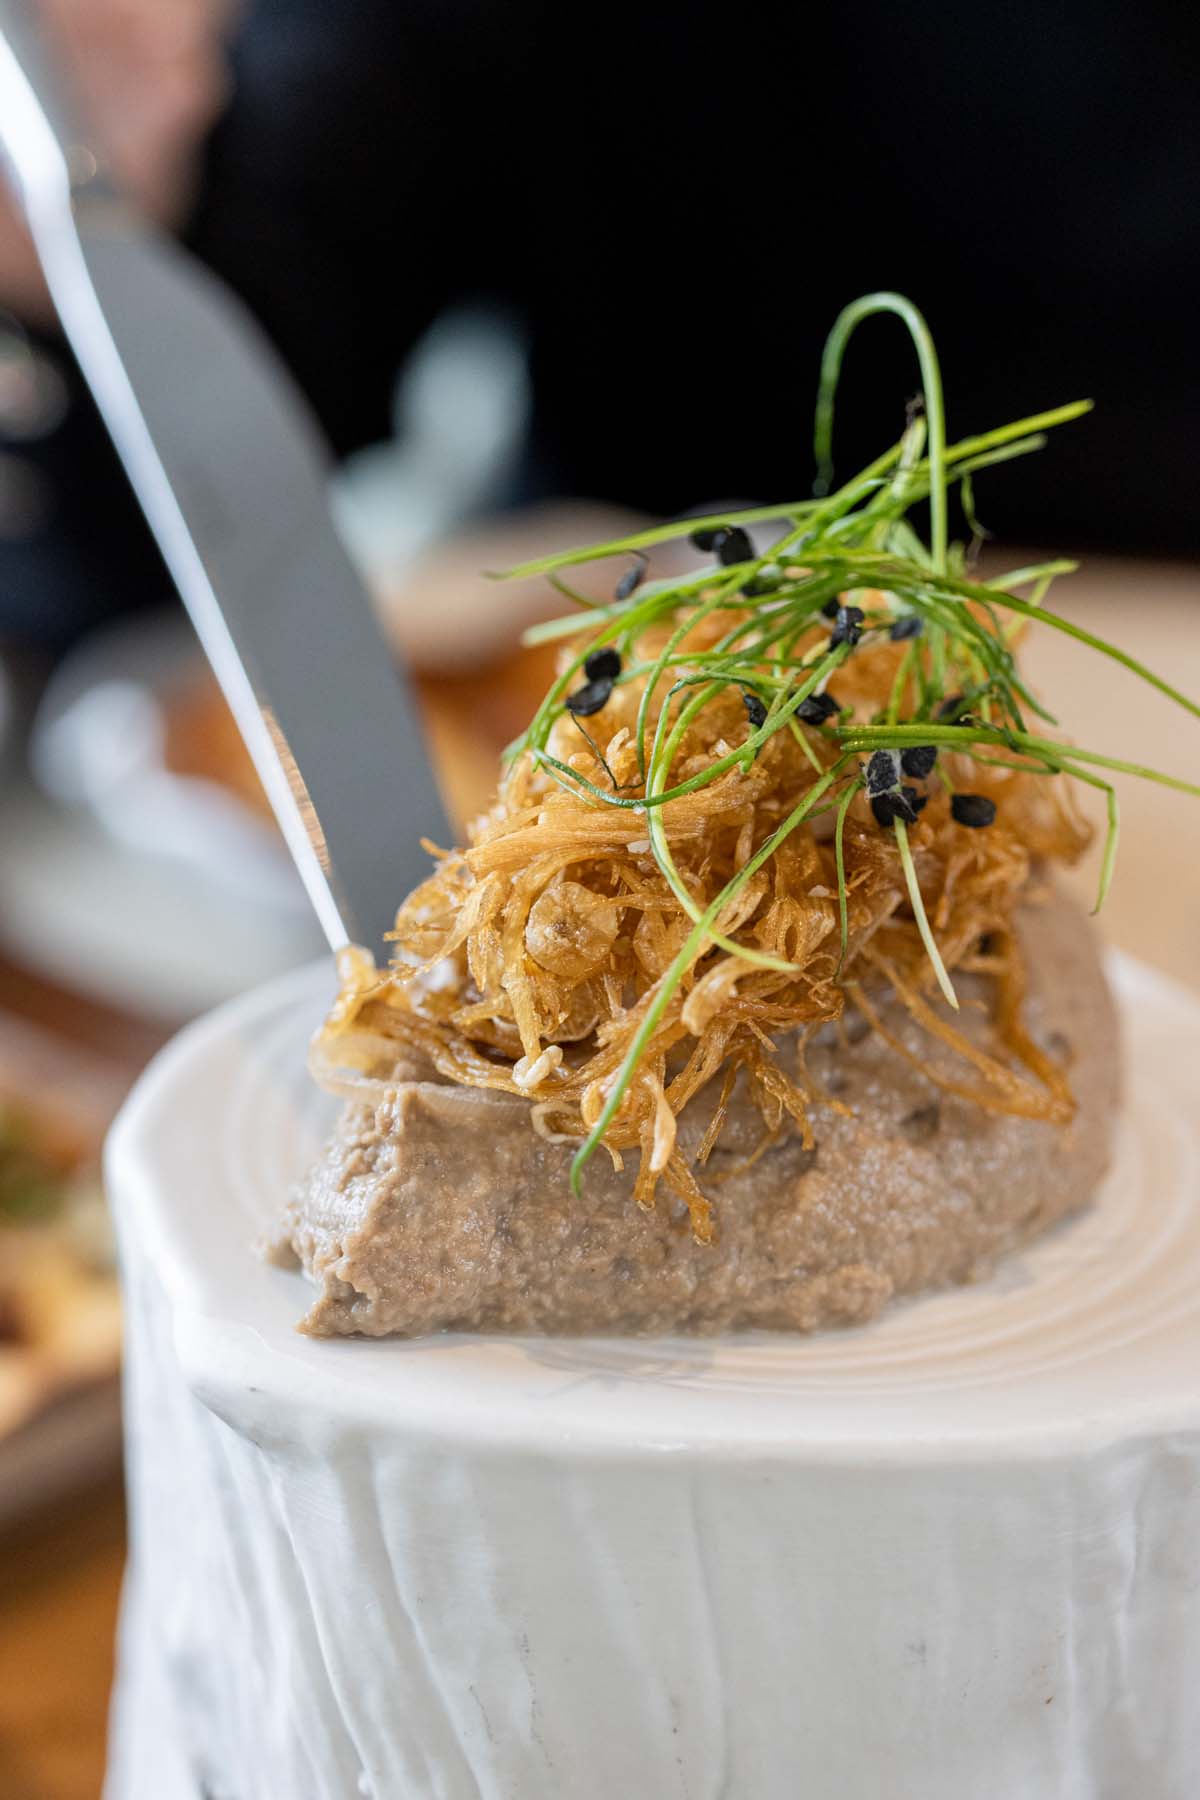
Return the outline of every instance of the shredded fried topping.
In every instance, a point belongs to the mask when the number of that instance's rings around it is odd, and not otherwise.
[[[538,1128],[556,1141],[585,1139],[612,1092],[635,1035],[664,986],[693,924],[653,855],[645,811],[609,808],[557,779],[526,750],[511,765],[492,810],[473,826],[466,849],[439,854],[435,873],[402,904],[395,923],[396,960],[379,975],[359,951],[345,957],[342,992],[319,1047],[323,1075],[354,1067],[370,1081],[389,1078],[405,1055],[452,1082],[528,1096],[537,1102]],[[720,934],[776,962],[764,967],[704,939],[696,945],[644,1045],[637,1070],[603,1136],[610,1152],[641,1151],[634,1197],[650,1206],[660,1177],[687,1201],[698,1236],[710,1235],[711,1212],[693,1171],[676,1152],[676,1118],[690,1099],[724,1070],[723,1103],[695,1162],[711,1154],[738,1070],[763,1118],[764,1148],[790,1123],[810,1142],[809,1095],[782,1072],[773,1040],[840,1018],[848,996],[886,1037],[871,995],[890,987],[924,1029],[957,1051],[973,1078],[953,1087],[991,1110],[1062,1122],[1072,1109],[1064,1075],[1021,1030],[1019,1002],[997,1006],[998,1054],[984,1056],[925,997],[932,978],[893,837],[875,823],[856,759],[838,778],[849,798],[842,837],[847,936],[843,955],[832,813],[837,785],[715,917]],[[1062,783],[1049,793],[1035,775],[1008,768],[977,769],[953,753],[942,760],[951,783],[967,778],[997,803],[997,823],[985,833],[955,825],[946,788],[934,788],[909,837],[921,891],[945,967],[987,973],[1003,997],[1023,986],[1012,916],[1038,861],[1077,858],[1089,839]],[[679,880],[700,912],[717,898],[798,803],[839,765],[839,750],[815,728],[780,731],[714,781],[659,808],[660,826]],[[589,745],[566,713],[548,738],[549,754],[585,780],[643,798],[633,737],[644,681],[615,688]],[[746,739],[747,718],[737,689],[718,693],[686,726],[664,780],[675,786]],[[838,698],[866,719],[891,693],[904,648],[887,640],[863,648],[839,679]],[[700,653],[715,628],[702,621],[681,649]],[[640,661],[655,655],[655,641],[635,646]]]
[[[930,1044],[929,1079],[990,1111],[1062,1124],[1073,1112],[1066,1075],[1025,1030],[1016,913],[1043,865],[1076,860],[1090,839],[1071,792],[1077,780],[1105,792],[1109,820],[1098,905],[1110,882],[1117,839],[1116,795],[1100,770],[1121,769],[1196,795],[1197,786],[1069,744],[1023,680],[1014,654],[1019,633],[1037,619],[1118,662],[1197,718],[1200,708],[1155,674],[1044,605],[1051,581],[1074,565],[1050,561],[982,584],[971,567],[980,534],[970,482],[979,468],[1041,447],[1044,429],[1087,412],[1081,401],[947,447],[936,358],[924,320],[903,297],[881,293],[851,304],[838,319],[825,353],[817,412],[818,498],[671,524],[525,565],[510,576],[544,573],[583,611],[532,630],[526,642],[563,642],[559,675],[509,760],[493,807],[398,910],[391,966],[380,973],[362,950],[344,953],[340,997],[314,1048],[314,1071],[334,1090],[359,1097],[431,1069],[446,1081],[527,1098],[533,1127],[548,1142],[577,1142],[572,1183],[601,1146],[618,1168],[635,1151],[634,1200],[649,1208],[662,1181],[687,1205],[696,1237],[711,1238],[714,1213],[700,1182],[737,1088],[762,1116],[758,1155],[787,1132],[811,1147],[814,1092],[803,1070],[807,1038],[852,1007],[902,1057],[915,1053],[886,1023],[879,1002],[894,995]],[[895,312],[907,323],[921,362],[924,406],[910,406],[901,439],[849,484],[829,490],[833,392],[848,336],[871,312]],[[985,1049],[955,1025],[957,971],[991,984],[992,1038]],[[612,603],[594,608],[566,583],[574,563],[620,558]],[[685,535],[709,561],[691,574],[652,578],[647,550]],[[713,1115],[696,1149],[683,1152],[679,1116],[707,1084],[717,1083]],[[947,541],[948,494],[957,489],[972,543]],[[928,547],[906,515],[929,500]],[[761,550],[748,531],[768,522],[774,538]],[[781,1039],[798,1042],[786,1074]]]

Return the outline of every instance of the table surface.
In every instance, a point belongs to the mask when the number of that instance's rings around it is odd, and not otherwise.
[[[124,1524],[119,1482],[39,1515],[0,1539],[0,1797],[4,1800],[96,1800],[101,1780],[113,1634],[123,1560]],[[1200,989],[1200,933],[1194,928],[1200,881],[1200,802],[1118,776],[1124,826],[1117,877],[1100,926],[1110,941]],[[1026,667],[1078,743],[1196,780],[1200,775],[1200,723],[1173,708],[1121,669],[1047,628],[1033,632],[1025,654]],[[1113,560],[1096,561],[1055,589],[1054,606],[1164,674],[1186,693],[1200,697],[1200,570]],[[79,1040],[118,1059],[132,1074],[158,1045],[158,1030],[93,1006],[72,1004],[72,1028]],[[13,966],[0,962],[0,1004],[31,1017],[62,1022],[61,996]],[[1083,896],[1093,893],[1099,847],[1067,880]]]

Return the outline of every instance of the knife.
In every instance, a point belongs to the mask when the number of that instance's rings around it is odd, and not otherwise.
[[[27,221],[64,330],[244,739],[330,945],[363,944],[378,955],[401,898],[429,871],[421,836],[450,840],[412,697],[376,624],[364,587],[334,532],[327,497],[328,455],[304,399],[247,310],[206,268],[136,214],[104,178],[65,109],[28,0],[0,0],[0,153]]]

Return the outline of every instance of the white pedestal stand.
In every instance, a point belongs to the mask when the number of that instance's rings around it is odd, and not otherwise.
[[[905,1304],[868,1329],[805,1340],[307,1342],[292,1329],[304,1305],[301,1278],[259,1265],[248,1250],[328,1125],[329,1107],[303,1074],[303,1046],[326,998],[324,974],[290,978],[192,1028],[156,1063],[128,1107],[111,1146],[129,1311],[128,1413],[133,1539],[108,1800],[916,1800],[1195,1800],[1200,1779],[1200,1007],[1158,978],[1125,963],[1118,968],[1131,1069],[1117,1166],[1097,1206],[977,1287]]]

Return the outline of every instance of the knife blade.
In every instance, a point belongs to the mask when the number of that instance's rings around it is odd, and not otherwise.
[[[327,454],[307,404],[255,321],[215,276],[141,217],[96,172],[72,126],[26,4],[0,0],[0,143],[66,335],[244,739],[330,945],[361,943],[378,954],[400,899],[429,870],[420,837],[449,837],[412,696],[382,638],[361,580],[335,534],[327,498]],[[90,176],[72,189],[71,160]]]

